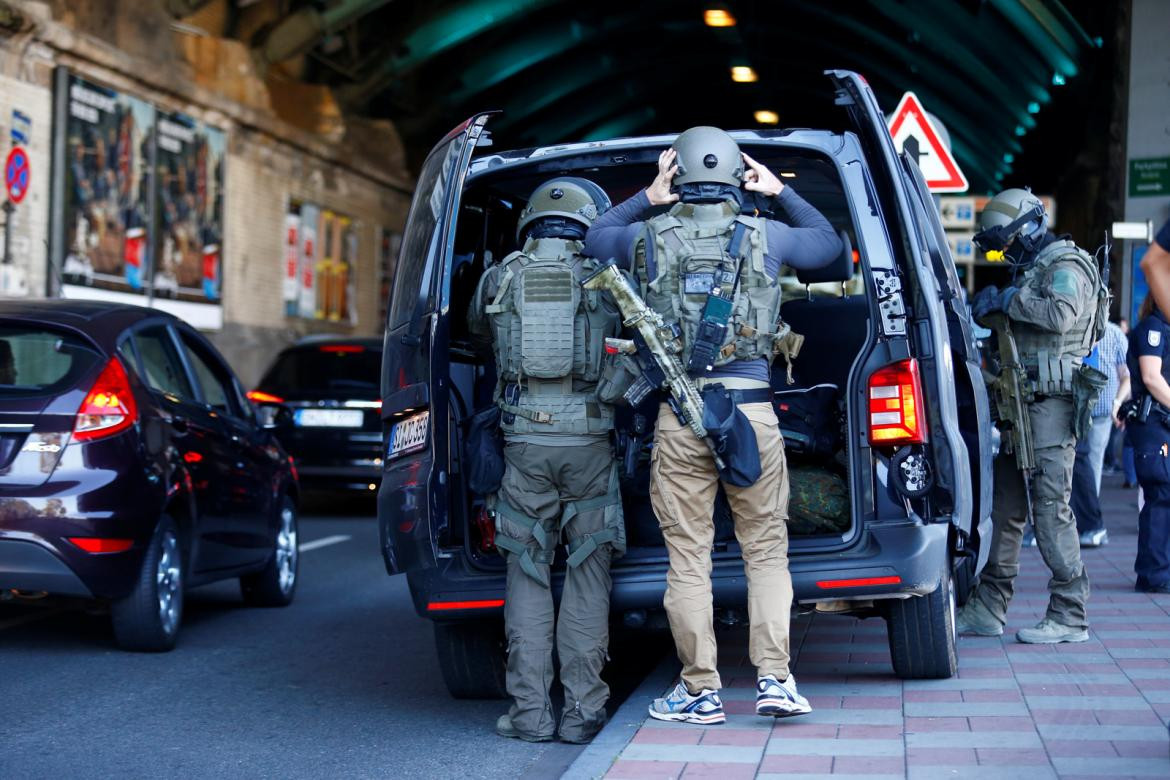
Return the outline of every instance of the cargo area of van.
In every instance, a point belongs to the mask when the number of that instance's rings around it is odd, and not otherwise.
[[[786,444],[791,491],[789,531],[794,550],[826,551],[848,544],[856,530],[851,483],[846,395],[851,369],[871,334],[862,252],[855,251],[853,218],[835,164],[814,151],[770,146],[744,149],[773,170],[827,218],[842,238],[843,251],[828,267],[798,275],[784,268],[782,318],[806,341],[791,367],[780,357],[773,366],[772,383]],[[615,205],[638,192],[653,178],[656,150],[640,149],[617,155],[612,150],[544,163],[539,160],[520,166],[503,166],[471,178],[464,190],[456,229],[450,291],[450,382],[454,423],[491,404],[497,377],[491,353],[471,340],[465,317],[483,270],[517,249],[516,223],[529,195],[541,182],[558,175],[583,176],[603,186]],[[649,460],[658,400],[618,409],[613,440],[621,465],[628,552],[615,566],[665,561],[664,542],[648,498]],[[452,495],[450,529],[461,536],[469,557],[477,566],[494,568],[503,564],[490,545],[491,527],[484,508],[484,498],[464,489],[461,508]],[[721,488],[714,512],[716,558],[740,556],[732,520]],[[461,487],[461,443],[451,441],[452,491]],[[460,424],[449,427],[451,439],[462,435]],[[783,212],[770,216],[784,220]]]

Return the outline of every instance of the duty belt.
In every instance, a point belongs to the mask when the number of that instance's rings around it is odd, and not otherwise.
[[[728,388],[724,385],[724,389],[732,399],[733,403],[737,405],[756,403],[769,403],[773,401],[773,392],[771,387],[762,387],[747,389],[740,389]],[[718,386],[720,383],[716,381],[709,381],[703,389],[711,389]]]

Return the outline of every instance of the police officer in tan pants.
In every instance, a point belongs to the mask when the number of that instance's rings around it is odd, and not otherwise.
[[[670,561],[664,604],[683,668],[681,681],[670,694],[652,703],[649,714],[656,719],[707,724],[724,722],[713,620],[711,581],[714,500],[721,481],[728,496],[748,580],[751,660],[758,670],[757,714],[780,717],[810,712],[789,671],[789,622],[793,590],[787,563],[788,480],[781,435],[771,401],[770,364],[774,355],[791,347],[789,331],[780,321],[780,268],[784,264],[803,269],[826,266],[840,251],[840,241],[827,220],[766,168],[740,152],[735,140],[718,128],[698,127],[685,131],[659,159],[659,172],[651,186],[599,218],[586,236],[585,254],[602,258],[616,257],[632,265],[646,303],[682,331],[683,361],[710,410],[710,397],[722,398],[741,420],[740,429],[758,450],[758,467],[749,479],[718,469],[709,448],[663,404],[658,418],[651,467],[651,501],[664,535]],[[709,361],[692,359],[705,348],[699,323],[713,300],[730,313]],[[741,214],[745,188],[771,199],[788,214],[791,224]],[[641,221],[649,208],[674,203],[669,212]]]

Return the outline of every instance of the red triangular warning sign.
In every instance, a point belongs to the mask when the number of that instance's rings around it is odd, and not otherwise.
[[[949,148],[941,141],[939,133],[914,93],[909,91],[904,94],[889,121],[889,130],[894,140],[896,148],[901,151],[907,138],[915,138],[919,148],[918,164],[931,192],[965,192],[968,188],[968,181],[956,163]]]

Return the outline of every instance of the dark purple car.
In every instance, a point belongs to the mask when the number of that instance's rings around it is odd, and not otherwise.
[[[109,605],[117,643],[125,649],[158,651],[173,648],[181,620],[185,588],[238,576],[246,602],[257,605],[286,606],[294,596],[297,574],[297,482],[293,462],[259,419],[234,374],[205,338],[171,315],[140,307],[80,301],[36,300],[0,303],[0,592],[18,595],[49,594],[93,599]]]

